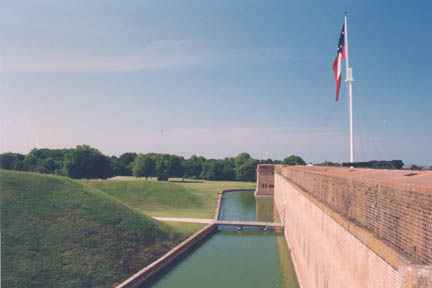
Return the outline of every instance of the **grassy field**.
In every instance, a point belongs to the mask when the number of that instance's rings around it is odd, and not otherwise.
[[[105,186],[105,180],[96,185],[87,185],[85,181],[76,181],[68,178],[31,173],[0,170],[1,206],[1,287],[110,287],[115,283],[122,281],[139,269],[152,262],[203,225],[165,224],[157,221],[124,205],[92,186]],[[178,204],[191,202],[197,205],[200,198],[181,185],[172,184],[184,193],[178,196]],[[164,184],[152,183],[156,189],[152,193],[165,190]],[[128,185],[122,182],[113,182],[118,189]],[[110,194],[117,195],[115,189],[109,190]],[[185,201],[179,199],[183,196],[188,197]],[[139,203],[133,202],[135,207],[140,207]],[[142,184],[138,180],[133,186]],[[163,198],[165,194],[161,192],[163,196],[151,198]],[[133,201],[140,201],[140,196]]]
[[[176,222],[165,222],[166,224],[170,226],[176,231],[183,234],[185,236],[194,234],[196,232],[207,225],[207,224],[194,223]]]
[[[255,189],[255,183],[247,182],[238,182],[216,181],[193,180],[171,179],[167,181],[146,180],[142,178],[127,178],[126,177],[108,180],[82,180],[83,184],[106,193],[132,208],[136,209],[148,215],[154,216],[173,217],[212,218],[214,215],[217,203],[217,192],[223,189]]]

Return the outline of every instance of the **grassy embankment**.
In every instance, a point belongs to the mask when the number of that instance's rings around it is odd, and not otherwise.
[[[142,178],[131,178],[126,178],[106,180],[82,180],[83,183],[106,193],[117,199],[128,206],[152,216],[171,217],[213,218],[217,203],[217,193],[223,189],[255,189],[255,183],[247,182],[212,181],[196,180],[185,180],[177,179],[168,181],[145,180]]]
[[[76,181],[68,178],[31,173],[0,170],[1,198],[1,287],[110,287],[115,283],[121,281],[162,255],[199,227],[195,225],[178,225],[174,223],[170,226],[159,222],[123,204],[95,188],[96,185],[86,185],[85,181]]]

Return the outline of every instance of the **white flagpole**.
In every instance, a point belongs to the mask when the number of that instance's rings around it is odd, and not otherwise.
[[[352,103],[352,83],[354,80],[352,76],[352,69],[349,65],[349,59],[348,38],[347,16],[345,13],[344,22],[344,34],[345,50],[345,54],[346,60],[345,58],[346,68],[346,78],[345,82],[348,84],[349,102],[349,114],[350,136],[350,159],[351,165],[354,161],[354,153],[353,132],[353,108]]]

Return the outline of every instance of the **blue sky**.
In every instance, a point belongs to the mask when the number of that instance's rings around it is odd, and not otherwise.
[[[430,1],[299,1],[212,1],[76,0],[72,1],[46,0],[33,1],[3,0],[0,4],[0,83],[1,151],[27,153],[33,148],[62,148],[86,143],[110,155],[118,155],[127,151],[172,153],[188,157],[193,154],[221,158],[247,151],[254,157],[280,159],[291,154],[298,154],[308,161],[347,161],[349,156],[347,95],[345,84],[341,88],[341,101],[335,102],[335,82],[331,68],[345,11],[349,12],[350,61],[356,81],[353,86],[355,143],[356,161],[401,159],[408,164],[432,165],[431,142],[432,102],[429,84],[431,78],[432,24]]]

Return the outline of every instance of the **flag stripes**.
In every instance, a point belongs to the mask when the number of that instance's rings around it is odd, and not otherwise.
[[[335,59],[333,63],[333,70],[336,81],[336,101],[338,101],[339,95],[340,85],[341,81],[342,67],[341,63],[342,59],[345,59],[345,43],[344,30],[344,26],[343,24],[342,28],[338,43],[337,54]]]

